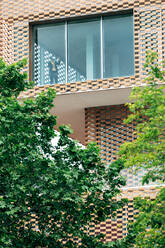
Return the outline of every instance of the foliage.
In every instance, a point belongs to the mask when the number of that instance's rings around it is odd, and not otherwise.
[[[155,200],[137,198],[136,201],[136,205],[139,210],[139,214],[134,225],[134,230],[135,230],[137,234],[135,239],[136,247],[141,248],[145,247],[146,248],[154,248],[152,247],[160,248],[164,248],[165,242],[165,188],[163,188],[157,196]]]
[[[25,63],[24,61],[8,66],[1,60],[0,63],[0,247],[59,247],[78,247],[77,240],[81,240],[80,248],[91,247],[105,247],[104,243],[98,242],[98,236],[90,237],[88,230],[89,224],[94,222],[97,223],[112,214],[125,203],[125,200],[115,200],[115,196],[120,192],[120,187],[125,185],[125,181],[119,174],[123,166],[122,162],[119,160],[108,167],[101,163],[99,154],[99,150],[95,144],[90,144],[87,148],[83,148],[75,141],[68,137],[71,131],[67,126],[60,126],[60,137],[57,145],[52,145],[52,140],[55,136],[54,127],[56,124],[56,116],[50,115],[50,110],[53,106],[55,92],[50,89],[45,93],[44,92],[34,99],[27,99],[23,100],[18,98],[19,93],[26,88],[31,88],[33,83],[27,81],[25,73],[20,73]]]
[[[107,245],[107,248],[134,248],[135,246],[135,240],[137,233],[133,225],[131,223],[128,227],[128,232],[127,236],[121,239],[119,239],[113,242],[109,242]]]
[[[27,89],[32,87],[33,86],[33,82],[30,82],[26,80],[27,78],[27,74],[26,72],[22,73],[20,73],[20,69],[24,67],[25,66],[27,62],[26,59],[24,59],[16,63],[6,66],[5,62],[1,59],[0,60],[0,94],[3,96],[9,97],[12,96],[18,96],[20,92],[24,90],[25,88]]]
[[[137,208],[139,212],[134,222],[129,224],[128,231],[128,235],[124,238],[120,240],[118,240],[112,243],[111,242],[109,248],[135,248],[133,247],[140,248],[164,248],[165,240],[165,188],[162,188],[160,192],[157,196],[156,199],[152,200],[149,198],[142,199],[141,197],[135,199],[135,208]]]
[[[134,103],[129,103],[128,106],[132,114],[131,113],[125,123],[133,122],[137,123],[136,130],[137,139],[132,142],[128,142],[122,145],[120,150],[120,154],[123,160],[126,167],[130,167],[134,166],[137,168],[144,168],[146,171],[145,177],[143,179],[143,183],[148,183],[150,179],[151,181],[160,180],[165,181],[165,115],[165,95],[163,89],[165,89],[165,86],[158,87],[158,82],[165,82],[164,75],[165,77],[164,62],[163,66],[159,66],[157,59],[157,55],[152,52],[148,52],[147,61],[146,59],[145,67],[148,71],[148,75],[146,78],[146,82],[148,85],[144,87],[137,87],[132,90],[131,99]]]
[[[122,145],[120,151],[120,157],[125,165],[126,168],[134,166],[138,169],[143,168],[147,171],[143,178],[142,182],[146,183],[157,180],[165,181],[165,105],[165,101],[164,86],[159,87],[157,83],[164,82],[165,70],[164,71],[165,64],[160,65],[157,61],[157,54],[150,51],[148,51],[145,67],[148,72],[148,74],[146,78],[147,86],[143,87],[134,88],[131,95],[131,99],[134,102],[127,105],[132,113],[129,115],[126,123],[134,122],[137,124],[136,129],[137,138],[133,142],[129,143],[128,142]],[[110,244],[112,248],[163,248],[165,244],[165,188],[162,188],[154,201],[148,198],[144,199],[140,198],[135,199],[135,207],[138,209],[139,213],[136,217],[135,221],[129,225],[127,237],[123,239]]]

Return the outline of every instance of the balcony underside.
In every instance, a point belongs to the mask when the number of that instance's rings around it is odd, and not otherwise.
[[[57,95],[57,96],[54,102],[56,106],[52,109],[52,113],[57,115],[58,116],[57,123],[58,126],[62,124],[70,124],[71,127],[74,131],[72,138],[76,139],[83,144],[85,143],[85,113],[84,109],[86,108],[102,106],[115,105],[123,104],[127,102],[128,102],[130,93],[131,93],[131,88],[119,88],[121,89],[116,89],[106,90],[82,92],[78,93],[61,94]]]

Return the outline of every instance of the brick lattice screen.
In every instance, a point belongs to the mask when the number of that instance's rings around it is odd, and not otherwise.
[[[100,146],[102,160],[104,163],[109,164],[117,158],[116,153],[118,152],[120,145],[125,142],[134,140],[135,138],[134,132],[135,128],[135,123],[130,124],[126,124],[122,121],[128,116],[129,112],[128,108],[124,105],[115,105],[111,106],[95,107],[85,109],[85,132],[86,144],[92,141],[96,142]],[[90,232],[95,234],[101,232],[106,234],[106,241],[114,240],[122,237],[126,235],[127,231],[127,225],[128,221],[132,221],[136,213],[137,213],[133,206],[133,198],[140,195],[146,197],[154,198],[158,190],[154,186],[154,185],[147,187],[141,185],[141,178],[144,172],[141,170],[135,174],[132,173],[125,169],[122,173],[127,179],[127,185],[122,190],[122,196],[127,198],[130,200],[127,206],[126,206],[118,212],[116,219],[108,219],[104,222],[97,226],[89,227],[91,228]]]
[[[79,17],[96,14],[105,13],[110,13],[114,11],[118,11],[133,10],[134,20],[134,41],[135,75],[128,77],[112,78],[73,83],[57,84],[50,87],[55,88],[58,93],[75,92],[90,90],[97,90],[124,87],[130,87],[134,85],[139,85],[142,83],[143,75],[143,65],[145,57],[145,53],[146,49],[152,49],[158,52],[159,60],[165,57],[165,5],[164,0],[146,0],[148,1],[140,0],[111,0],[107,1],[103,0],[98,1],[96,0],[73,0],[75,1],[67,0],[59,0],[55,1],[51,0],[46,1],[44,0],[40,1],[36,0],[33,1],[29,0],[25,1],[21,0],[14,1],[2,0],[0,4],[0,21],[2,24],[0,30],[0,53],[7,62],[11,63],[23,58],[31,59],[31,51],[29,41],[29,35],[30,31],[29,27],[29,23],[51,20],[55,21],[61,19],[73,17]],[[41,87],[36,86],[33,90],[23,93],[27,96],[33,96],[44,90],[45,90],[50,86],[46,85]]]
[[[58,94],[77,92],[102,90],[118,88],[125,88],[143,84],[144,73],[143,68],[146,50],[152,49],[158,53],[159,62],[165,58],[165,0],[55,0],[0,0],[0,55],[4,58],[6,62],[11,63],[15,62],[23,58],[27,58],[29,63],[26,69],[31,68],[32,58],[30,36],[30,24],[37,22],[50,20],[54,21],[84,16],[122,11],[132,10],[134,17],[134,50],[135,72],[135,76],[103,79],[81,82],[63,84],[47,85],[41,87],[37,86],[33,89],[28,91],[22,95],[26,97],[35,96],[40,92],[46,90],[50,87],[56,89]],[[85,109],[86,137],[86,144],[90,141],[96,141],[101,149],[102,158],[105,163],[109,163],[115,159],[119,146],[126,141],[130,141],[135,138],[133,134],[134,124],[127,125],[122,122],[128,114],[127,108],[121,104],[117,106],[110,106]],[[122,194],[130,199],[129,204],[123,210],[119,211],[117,219],[108,219],[104,222],[96,226],[92,224],[89,228],[89,232],[94,235],[101,232],[106,234],[106,241],[114,240],[126,235],[127,231],[127,224],[128,220],[132,220],[136,211],[133,207],[133,198],[138,195],[149,196],[154,199],[157,189],[154,187],[140,187],[140,179],[143,173],[139,171],[139,174],[132,176],[132,174],[125,171],[122,173],[127,176],[127,189],[122,189]],[[34,215],[34,226],[38,225]]]
[[[129,124],[124,124],[124,120],[128,116],[129,112],[128,108],[124,105],[115,105],[111,106],[97,107],[89,108],[85,109],[85,134],[86,144],[91,141],[97,142],[100,148],[101,152],[102,161],[107,164],[109,164],[116,159],[119,148],[121,144],[128,141],[130,142],[135,139],[134,131],[135,129],[135,123]],[[125,170],[121,173],[127,178],[127,187],[131,188],[132,187],[137,187],[142,186],[141,181],[142,176],[144,175],[144,171],[140,170],[135,173],[129,170]]]

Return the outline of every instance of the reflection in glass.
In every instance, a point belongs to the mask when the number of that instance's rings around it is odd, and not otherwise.
[[[104,66],[103,71],[103,77],[106,78],[113,77],[126,76],[133,75],[134,73],[134,59],[133,36],[133,16],[131,15],[119,15],[121,16],[117,16],[105,17],[103,19],[103,62]]]
[[[62,24],[48,25],[44,25],[36,26],[34,30],[35,34],[34,47],[34,79],[37,84],[42,85],[46,84],[65,83],[66,81],[66,72],[65,49],[65,26],[63,22]]]
[[[108,78],[124,76],[129,76],[134,74],[134,51],[133,28],[133,16],[128,14],[121,15],[118,15],[106,17],[101,17],[90,19],[76,21],[62,22],[54,24],[40,25],[35,25],[33,29],[33,78],[37,85],[51,84],[82,81],[98,79],[102,77],[104,78]]]
[[[100,78],[100,60],[101,62],[100,55],[100,18],[98,19],[83,21],[79,21],[69,22],[68,25],[68,82],[72,82],[90,80]]]

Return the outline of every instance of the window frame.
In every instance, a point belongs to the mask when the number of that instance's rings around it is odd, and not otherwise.
[[[35,28],[39,27],[40,26],[47,26],[59,23],[65,23],[65,50],[66,68],[65,76],[66,80],[65,84],[68,83],[68,22],[75,21],[80,21],[98,18],[100,17],[100,68],[100,75],[101,77],[97,79],[92,79],[91,81],[95,80],[94,81],[102,79],[109,79],[103,76],[104,72],[104,60],[103,55],[104,57],[103,50],[103,18],[106,17],[117,16],[121,16],[132,15],[133,19],[133,35],[132,33],[133,39],[133,59],[134,63],[133,68],[133,74],[131,75],[127,75],[123,76],[122,77],[128,77],[135,76],[135,36],[134,38],[135,32],[134,13],[134,9],[127,9],[125,10],[109,12],[97,13],[88,15],[71,17],[66,17],[58,19],[50,20],[45,20],[29,22],[29,79],[32,80],[34,79],[34,32]],[[118,78],[122,76],[117,76],[116,77],[112,77],[113,79]],[[38,88],[39,87],[44,85],[39,85],[37,84]]]

